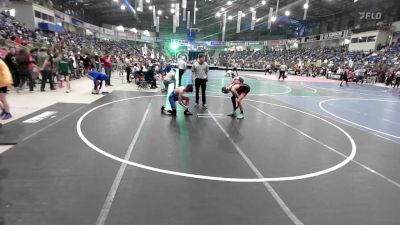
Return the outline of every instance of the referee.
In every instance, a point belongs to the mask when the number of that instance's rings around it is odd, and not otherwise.
[[[208,75],[209,67],[207,63],[204,61],[206,61],[206,57],[204,53],[200,53],[198,57],[198,61],[195,62],[192,67],[192,80],[194,80],[196,91],[196,106],[200,105],[199,104],[199,92],[201,87],[202,93],[202,98],[203,108],[207,108],[206,101],[206,86],[208,79]]]

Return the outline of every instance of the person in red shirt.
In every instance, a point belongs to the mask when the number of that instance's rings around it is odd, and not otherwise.
[[[106,84],[107,86],[111,86],[111,82],[110,80],[112,71],[112,67],[111,56],[110,57],[108,53],[107,53],[101,58],[101,62],[103,63],[105,69],[105,73],[108,77],[107,81],[106,79]]]
[[[23,39],[21,35],[19,35],[15,40],[15,41],[18,45],[22,45],[23,43]]]

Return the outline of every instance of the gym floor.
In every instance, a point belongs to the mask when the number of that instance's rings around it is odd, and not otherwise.
[[[176,118],[160,113],[160,107],[166,103],[166,94],[115,90],[108,95],[85,104],[70,106],[56,105],[14,121],[3,127],[2,134],[9,130],[28,131],[25,137],[17,137],[17,145],[0,155],[0,221],[7,225],[126,225],[130,224],[141,225],[155,224],[172,225],[258,225],[263,224],[284,225],[288,224],[323,225],[400,225],[400,116],[399,91],[382,87],[350,84],[350,87],[339,87],[338,82],[289,76],[286,81],[276,81],[276,77],[254,72],[238,72],[253,89],[245,101],[245,119],[241,121],[224,116],[232,110],[229,95],[220,94],[221,87],[230,83],[231,78],[224,76],[225,71],[211,71],[208,86],[208,110],[195,107],[191,96],[191,110],[195,115],[186,118],[180,109]],[[52,109],[60,111],[60,115],[31,124],[26,122]],[[190,79],[187,71],[185,83]]]

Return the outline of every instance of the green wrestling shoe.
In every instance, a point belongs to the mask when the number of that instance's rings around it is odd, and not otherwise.
[[[240,120],[244,119],[244,116],[241,112],[237,117],[238,120]]]
[[[232,117],[236,117],[236,112],[233,112],[229,114],[226,116]]]

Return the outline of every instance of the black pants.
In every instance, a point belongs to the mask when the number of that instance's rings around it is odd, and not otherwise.
[[[202,79],[196,78],[195,82],[196,94],[196,101],[197,105],[199,102],[199,93],[201,87],[202,93],[202,101],[203,105],[206,104],[206,87],[207,81],[206,79]]]
[[[31,72],[27,69],[21,69],[19,73],[20,73],[20,79],[21,81],[20,86],[21,88],[23,84],[27,81],[28,81],[29,89],[31,91],[35,90],[34,89],[34,87],[35,83]]]
[[[132,71],[133,70],[129,67],[124,68],[126,69],[127,77],[127,82],[130,83],[131,81],[130,80],[130,76]]]
[[[185,73],[185,70],[183,69],[179,69],[179,84],[177,85],[181,86],[183,84],[181,82],[183,74]]]
[[[397,77],[395,81],[395,85],[394,83],[393,88],[395,88],[397,86],[398,89],[400,85],[400,77]]]
[[[285,71],[280,71],[280,74],[278,80],[282,77],[284,81],[285,77]]]
[[[10,70],[12,77],[13,81],[13,85],[16,89],[19,85],[20,83],[20,76],[17,70]]]
[[[105,67],[105,73],[108,77],[108,79],[106,81],[106,85],[111,85],[111,80],[112,68],[110,67]]]
[[[50,89],[53,90],[54,90],[54,86],[53,82],[52,71],[48,70],[44,70],[43,72],[42,70],[42,77],[41,86],[41,90],[43,91],[45,90],[46,82],[49,81],[50,85]]]

